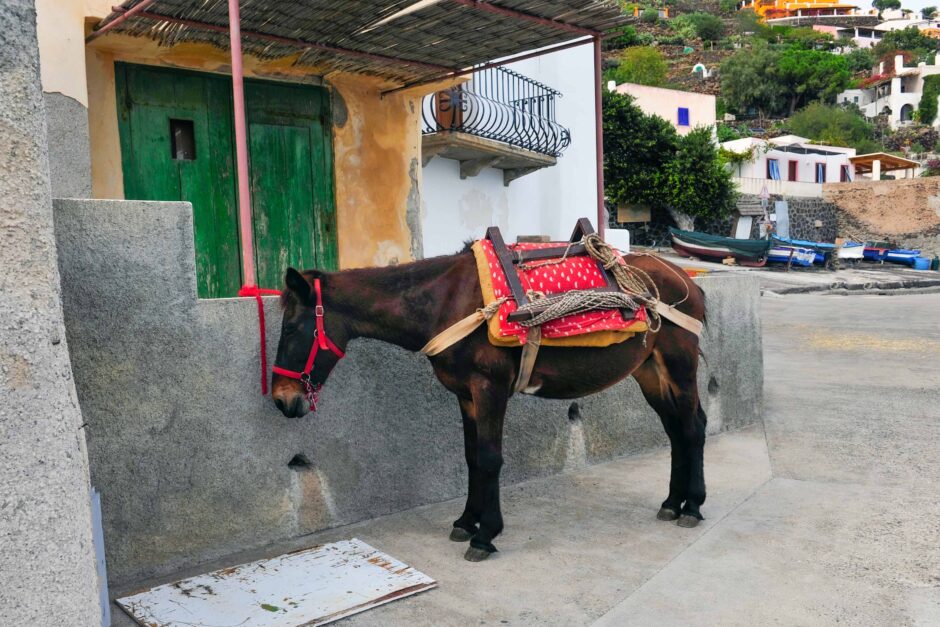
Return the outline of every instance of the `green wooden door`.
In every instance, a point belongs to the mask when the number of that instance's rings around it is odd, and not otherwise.
[[[233,150],[230,83],[224,78],[116,63],[119,123],[126,198],[145,200],[186,200],[193,204],[198,296],[205,298],[235,296],[241,284],[241,276]],[[192,145],[186,150],[175,144],[188,143]]]
[[[116,64],[119,123],[126,198],[150,200],[187,200],[193,204],[198,294],[204,298],[235,296],[242,285],[230,81],[228,77],[126,64]],[[328,92],[322,88],[253,81],[246,82],[246,101],[249,124],[250,172],[258,285],[265,287],[280,287],[285,267],[336,269],[337,262]]]
[[[250,81],[245,84],[250,155],[252,205],[258,281],[260,285],[280,285],[286,267],[336,269],[335,217],[328,92],[322,88]]]

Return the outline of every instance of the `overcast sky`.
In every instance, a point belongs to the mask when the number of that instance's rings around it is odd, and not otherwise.
[[[940,6],[940,0],[901,0],[903,9],[904,8],[913,10],[919,14],[921,8],[928,6]],[[867,8],[871,6],[870,2],[863,0],[858,5]]]

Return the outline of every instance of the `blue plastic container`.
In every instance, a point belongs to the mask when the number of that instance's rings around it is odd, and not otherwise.
[[[916,257],[913,261],[913,269],[918,270],[930,270],[931,259],[923,257]]]

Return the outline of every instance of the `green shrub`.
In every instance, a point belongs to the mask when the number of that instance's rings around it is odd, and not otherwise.
[[[855,111],[836,106],[813,103],[798,112],[790,118],[789,124],[790,130],[794,133],[824,144],[856,148],[860,154],[879,151],[881,147],[873,140],[873,126]]]
[[[660,51],[655,48],[642,46],[637,46],[624,49],[620,55],[618,67],[609,70],[606,74],[607,80],[615,80],[618,84],[625,83],[634,83],[653,86],[661,86],[665,81],[668,70],[668,65]]]
[[[924,76],[924,85],[921,99],[918,107],[920,123],[931,125],[935,121],[937,114],[937,100],[940,95],[940,75]]]
[[[648,24],[653,24],[659,21],[659,13],[657,9],[653,8],[646,8],[641,12],[640,17],[641,21]]]

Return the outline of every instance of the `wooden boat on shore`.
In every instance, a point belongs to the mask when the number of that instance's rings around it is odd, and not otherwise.
[[[802,247],[811,249],[815,252],[814,263],[821,265],[825,263],[827,254],[832,255],[837,253],[839,259],[844,260],[859,260],[863,259],[865,248],[864,244],[859,242],[846,242],[840,246],[833,243],[774,237],[775,242],[786,245]]]
[[[891,249],[886,252],[885,261],[907,265],[914,267],[916,260],[920,256],[921,250]]]
[[[669,231],[672,239],[672,247],[679,254],[685,256],[693,256],[704,260],[720,262],[729,257],[734,258],[740,265],[760,267],[766,264],[768,255],[772,245],[769,240],[762,240],[740,239],[718,236],[705,233],[685,231],[670,227]]]
[[[817,254],[815,250],[806,247],[785,245],[775,242],[768,255],[768,262],[808,267],[813,265]]]

